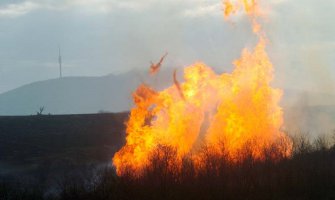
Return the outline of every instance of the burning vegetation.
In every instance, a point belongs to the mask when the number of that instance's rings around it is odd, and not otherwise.
[[[125,146],[114,155],[113,162],[119,175],[129,173],[135,176],[140,176],[146,168],[153,166],[153,158],[159,158],[170,156],[167,160],[167,166],[173,166],[175,170],[182,170],[182,166],[185,159],[191,161],[196,171],[200,171],[207,165],[205,152],[210,152],[218,157],[223,157],[231,163],[239,162],[250,157],[256,160],[263,160],[269,158],[273,160],[278,160],[291,156],[292,142],[280,129],[283,124],[283,113],[279,104],[282,94],[282,90],[271,87],[271,82],[273,78],[273,67],[265,50],[266,44],[266,37],[257,20],[260,12],[256,1],[239,0],[234,4],[228,0],[224,0],[224,15],[226,20],[232,14],[239,12],[244,9],[250,19],[254,32],[258,38],[258,43],[252,51],[244,49],[240,58],[233,62],[234,68],[231,73],[216,74],[210,67],[202,63],[196,63],[184,69],[184,82],[178,82],[174,73],[174,84],[162,91],[157,91],[146,85],[140,85],[133,95],[135,106],[131,111],[126,130],[127,134]],[[166,153],[167,149],[171,153]]]
[[[283,113],[279,103],[283,91],[270,86],[274,76],[273,67],[265,50],[267,39],[257,19],[262,16],[256,0],[237,0],[234,4],[229,0],[223,0],[225,19],[243,10],[248,15],[258,42],[252,50],[244,49],[240,58],[233,62],[234,68],[231,73],[216,74],[210,67],[202,63],[196,63],[184,69],[184,81],[178,81],[176,71],[170,76],[174,84],[160,92],[142,83],[133,94],[135,105],[126,124],[126,144],[114,155],[113,162],[116,169],[105,166],[104,158],[109,159],[112,149],[122,141],[121,134],[124,127],[120,125],[129,113],[91,115],[4,117],[0,117],[0,127],[1,133],[0,148],[2,163],[19,163],[17,168],[7,165],[0,166],[5,173],[0,173],[0,199],[36,199],[59,200],[79,199],[83,200],[134,199],[183,199],[232,199],[236,200],[255,199],[335,199],[335,132],[330,135],[324,135],[313,140],[304,134],[288,135],[281,131],[283,120]],[[149,73],[153,75],[158,73],[167,54],[157,63],[151,65]],[[116,134],[110,134],[110,129],[114,130]]]

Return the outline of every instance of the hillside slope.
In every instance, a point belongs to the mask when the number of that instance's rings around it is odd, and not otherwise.
[[[129,110],[132,105],[132,99],[131,95],[138,85],[142,83],[147,83],[156,87],[162,88],[168,82],[172,82],[172,72],[168,71],[160,73],[158,77],[151,77],[146,72],[134,70],[124,74],[116,75],[111,75],[99,77],[68,77],[35,82],[7,92],[0,95],[0,115],[31,115],[36,114],[40,107],[45,107],[44,113],[59,114],[75,114],[96,113],[100,111],[117,112],[121,112]]]

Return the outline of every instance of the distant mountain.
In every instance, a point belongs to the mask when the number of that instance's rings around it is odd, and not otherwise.
[[[45,107],[44,114],[79,114],[103,112],[118,112],[127,111],[133,106],[131,93],[136,89],[139,84],[144,83],[148,84],[156,89],[162,89],[173,83],[173,69],[166,68],[156,76],[151,76],[145,71],[134,70],[127,73],[116,75],[110,75],[99,77],[68,77],[37,82],[26,85],[2,94],[0,94],[0,115],[35,115],[40,107]],[[331,94],[315,93],[303,91],[286,89],[281,103],[284,109],[285,123],[286,128],[292,130],[320,132],[335,129],[335,95]],[[177,79],[182,80],[181,76]],[[180,74],[183,71],[179,70]]]
[[[138,85],[142,83],[146,83],[151,85],[156,88],[161,88],[172,82],[172,70],[168,69],[153,77],[149,75],[144,71],[133,70],[127,73],[116,75],[110,75],[99,77],[68,77],[35,82],[4,93],[0,95],[0,115],[35,115],[39,108],[44,106],[44,114],[78,114],[104,112],[122,112],[130,109],[133,104],[131,95]]]

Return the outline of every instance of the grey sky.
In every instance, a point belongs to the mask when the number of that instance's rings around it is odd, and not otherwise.
[[[136,68],[147,68],[150,60],[158,59],[166,50],[170,53],[166,64],[172,67],[180,67],[191,64],[197,61],[202,61],[220,71],[231,71],[231,62],[239,56],[242,48],[254,44],[255,38],[251,35],[247,20],[241,17],[235,25],[224,22],[221,10],[221,4],[220,0],[94,0],[1,0],[0,8],[0,93],[30,82],[58,77],[57,55],[59,43],[62,48],[65,76],[97,76],[112,73],[121,73]],[[286,88],[292,88],[313,90],[334,91],[335,69],[335,28],[334,24],[335,14],[335,1],[331,0],[318,1],[314,0],[272,0],[267,2],[267,6],[271,8],[265,27],[271,42],[268,49],[276,70],[276,84]]]

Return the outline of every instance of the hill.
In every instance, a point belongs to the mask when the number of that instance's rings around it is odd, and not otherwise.
[[[0,116],[31,115],[35,115],[40,107],[45,107],[44,114],[50,113],[55,115],[68,114],[82,114],[104,112],[118,112],[129,111],[133,104],[131,93],[142,83],[148,84],[156,89],[162,89],[173,83],[172,75],[173,73],[171,68],[166,68],[156,76],[151,76],[145,71],[134,70],[129,72],[117,75],[110,75],[98,77],[67,77],[59,79],[46,80],[29,84],[2,94],[0,94]],[[332,94],[285,89],[283,99],[281,103],[284,110],[285,123],[285,128],[289,130],[317,133],[330,131],[335,128],[335,95]]]
[[[103,112],[121,112],[129,110],[132,105],[132,99],[131,94],[139,84],[144,83],[150,84],[157,88],[161,88],[168,83],[172,81],[172,71],[167,69],[163,71],[156,77],[149,76],[147,72],[134,70],[127,73],[116,75],[110,75],[99,77],[67,77],[59,79],[54,79],[36,82],[32,83],[4,93],[0,95],[0,115],[34,115],[38,111],[40,107],[45,107],[45,113],[58,114],[79,114]]]

